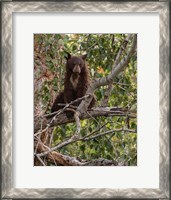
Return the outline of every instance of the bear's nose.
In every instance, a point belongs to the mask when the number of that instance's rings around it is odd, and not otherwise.
[[[79,73],[80,75],[81,70],[79,65],[75,65],[73,69],[74,74],[75,73]]]

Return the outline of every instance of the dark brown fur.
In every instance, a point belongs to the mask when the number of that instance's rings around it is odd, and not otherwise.
[[[86,65],[85,61],[86,55],[80,56],[81,57],[72,56],[69,54],[68,54],[66,67],[66,71],[64,85],[64,91],[60,92],[57,96],[54,102],[52,107],[51,112],[54,112],[62,108],[63,106],[56,105],[59,103],[69,103],[74,100],[76,99],[84,96],[90,84],[90,77],[88,68]],[[89,108],[93,107],[95,103],[95,99],[93,98],[89,106]],[[78,102],[73,105],[76,106],[77,106],[81,103],[79,102]]]

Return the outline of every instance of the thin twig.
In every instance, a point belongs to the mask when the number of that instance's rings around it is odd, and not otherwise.
[[[87,138],[86,138],[82,141],[86,141],[94,139],[98,137],[104,136],[104,135],[116,132],[123,132],[121,131],[126,132],[136,133],[136,131],[135,130],[127,129],[116,129],[114,130],[110,130],[100,134],[98,134],[94,136]]]
[[[104,124],[96,130],[87,135],[80,139],[82,139],[83,140],[88,137],[89,137],[94,134],[101,130],[108,122],[107,122]]]
[[[80,116],[80,120],[87,119],[89,119],[91,114],[91,116],[95,117],[93,118],[97,117],[102,116],[108,117],[113,116],[121,116],[125,117],[129,116],[131,118],[136,118],[137,113],[132,111],[128,111],[128,109],[122,109],[118,107],[119,108],[114,107],[110,108],[111,107],[97,107],[90,110],[88,110],[88,111],[90,115],[89,115],[86,113]],[[50,127],[54,127],[55,126],[64,124],[76,121],[73,119],[75,118],[67,118],[65,114],[61,114],[61,115],[57,117],[50,123]],[[34,136],[36,136],[40,134],[40,133],[44,131],[45,130],[40,131],[40,122],[35,120],[35,132]],[[43,127],[46,128],[48,123],[48,120],[46,119],[44,119]]]
[[[38,136],[38,140],[35,150],[35,154],[37,151],[38,145],[41,140],[41,134],[39,134]],[[41,121],[41,126],[40,130],[42,131],[42,118]]]
[[[47,166],[46,165],[37,153],[36,156],[43,166]]]

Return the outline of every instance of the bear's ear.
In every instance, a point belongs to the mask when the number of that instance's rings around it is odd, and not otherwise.
[[[71,57],[70,53],[66,52],[67,55],[65,57],[67,60],[71,58]]]
[[[83,55],[81,57],[84,61],[86,59],[87,55],[87,54]]]

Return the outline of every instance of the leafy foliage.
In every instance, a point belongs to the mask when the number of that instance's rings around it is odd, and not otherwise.
[[[49,113],[53,102],[58,92],[63,89],[63,85],[65,70],[65,57],[68,52],[74,55],[81,55],[87,53],[87,63],[89,67],[92,78],[99,78],[110,74],[112,69],[113,63],[127,35],[128,34],[35,34],[34,37],[34,112],[35,116],[40,116],[45,113]],[[123,129],[128,129],[135,130],[135,132],[120,131],[118,132],[114,131],[108,134],[86,141],[78,141],[61,148],[60,153],[82,159],[89,160],[102,157],[111,160],[116,160],[120,162],[124,162],[127,165],[137,165],[137,123],[136,118],[132,118],[125,116],[118,116],[106,117],[102,116],[97,118],[88,119],[81,121],[81,135],[84,137],[89,134],[96,135],[110,130]],[[137,109],[137,59],[136,54],[134,54],[124,71],[120,73],[113,83],[112,88],[108,102],[108,107],[120,107],[130,109],[136,113]],[[76,123],[69,123],[69,124],[58,126],[53,129],[53,137],[52,146],[55,146],[73,135],[76,130]],[[99,88],[95,93],[97,100],[97,106],[100,106],[108,87],[104,86]],[[124,49],[120,59],[127,53]],[[128,46],[130,45],[128,40]]]

